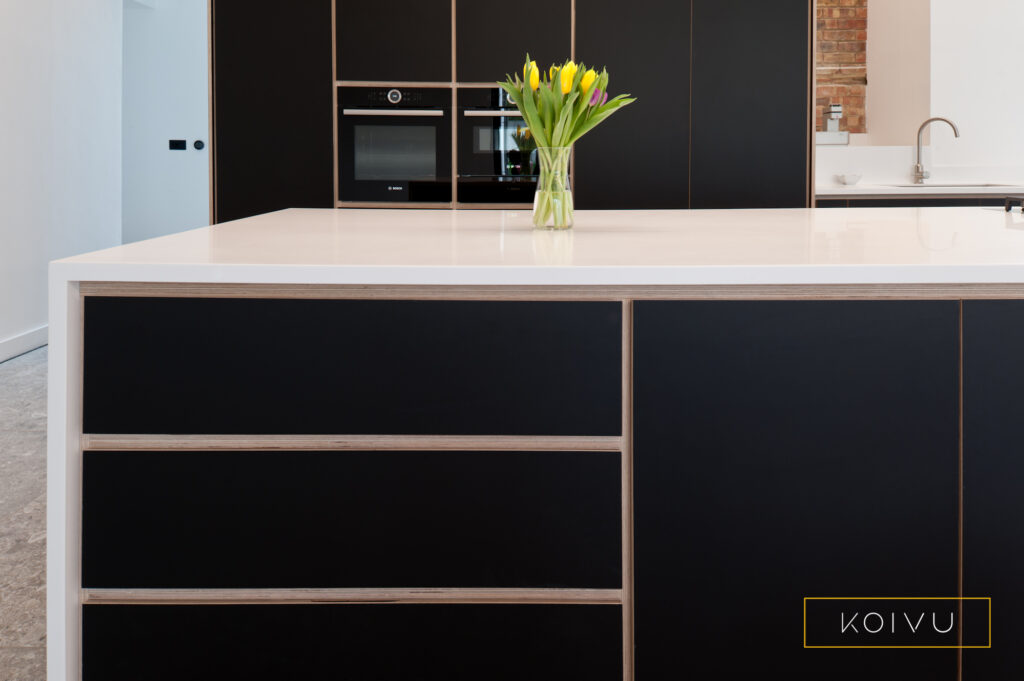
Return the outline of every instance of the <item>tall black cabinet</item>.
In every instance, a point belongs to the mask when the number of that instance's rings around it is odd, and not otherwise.
[[[290,207],[333,207],[333,152],[331,0],[306,0],[294,3],[274,2],[270,0],[213,0],[212,5],[213,118],[215,213],[217,223]]]
[[[692,45],[691,145],[690,204],[691,208],[749,208],[804,207],[809,205],[810,76],[811,4],[808,0],[693,0]]]
[[[958,303],[954,301],[727,302],[637,302],[635,316],[635,630],[637,680],[678,680],[681,659],[695,657],[714,670],[714,679],[923,679],[953,681],[956,677],[956,651],[804,649],[801,641],[802,599],[807,596],[953,596],[957,595]]]
[[[575,146],[575,198],[578,207],[587,209],[664,208],[687,208],[689,172],[689,53],[690,11],[689,2],[667,3],[656,0],[637,0],[626,4],[617,0],[577,0],[576,59],[599,68],[607,66],[610,72],[610,94],[630,93],[639,101],[617,113],[587,135]]]
[[[577,0],[576,53],[579,60],[610,67],[612,95],[628,91],[639,100],[581,140],[576,149],[575,188],[578,207],[627,209],[804,207],[808,205],[811,16],[812,3],[807,0],[689,0],[672,4],[653,0]]]

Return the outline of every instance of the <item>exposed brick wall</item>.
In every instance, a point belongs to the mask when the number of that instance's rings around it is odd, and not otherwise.
[[[867,78],[866,55],[868,0],[817,0],[816,66],[817,80],[816,102],[817,130],[824,130],[823,112],[830,104],[841,103],[844,108],[844,117],[839,128],[854,133],[863,133],[867,131],[865,106]]]

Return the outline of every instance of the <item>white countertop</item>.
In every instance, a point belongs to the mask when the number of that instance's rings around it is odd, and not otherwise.
[[[56,261],[50,266],[53,281],[93,281],[411,285],[670,285],[1024,283],[1024,216],[997,208],[966,208],[886,208],[687,211],[577,211],[575,228],[567,232],[533,231],[528,211],[291,209]]]
[[[989,183],[1002,186],[976,186],[984,183],[972,183],[953,180],[946,182],[928,180],[924,185],[912,186],[899,186],[899,182],[885,184],[877,183],[866,183],[862,181],[855,185],[827,184],[818,184],[815,189],[817,199],[848,199],[857,197],[872,198],[938,198],[979,197],[1001,199],[1007,196],[1024,196],[1024,185],[1007,182],[1001,183],[997,182]],[[901,184],[911,184],[910,180]]]

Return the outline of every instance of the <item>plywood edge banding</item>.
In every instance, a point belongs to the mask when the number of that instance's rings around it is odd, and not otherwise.
[[[622,589],[517,589],[408,588],[404,589],[82,589],[81,602],[85,605],[108,605],[131,604],[135,605],[264,604],[423,603],[476,604],[579,604],[622,605]]]
[[[129,297],[345,299],[362,300],[513,300],[556,301],[691,300],[885,300],[1024,299],[1024,284],[901,284],[757,285],[718,285],[598,286],[578,285],[550,286],[544,285],[526,286],[404,285],[385,286],[373,285],[162,283],[81,281],[81,291],[83,296]]]
[[[84,434],[81,438],[82,451],[428,451],[563,451],[620,452],[624,441],[619,436],[487,436],[345,435],[161,435]]]
[[[622,439],[621,471],[622,557],[622,577],[623,609],[622,613],[623,649],[623,681],[632,681],[635,673],[634,664],[635,646],[633,594],[634,590],[634,557],[633,452],[633,388],[634,380],[633,359],[634,337],[634,302],[625,300],[622,305]]]

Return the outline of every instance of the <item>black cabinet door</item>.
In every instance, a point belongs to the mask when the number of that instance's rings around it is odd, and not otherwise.
[[[466,301],[364,301],[354,300],[123,298],[89,297],[85,303],[84,429],[90,433],[517,435],[619,435],[621,431],[621,304],[616,302]]]
[[[83,487],[83,585],[87,587],[130,588],[417,587],[621,588],[621,550],[620,455],[608,452],[205,452],[85,452]]]
[[[214,0],[213,5],[213,65],[216,222],[222,222],[290,207],[326,208],[333,207],[333,136],[331,48],[331,0],[309,0],[302,2],[280,2],[268,0]]]
[[[373,81],[377,82],[414,81],[451,82],[451,0],[395,0],[387,2],[360,0],[337,0],[336,26],[337,54],[337,73],[340,80]]]
[[[576,145],[574,197],[577,207],[591,209],[667,209],[688,207],[689,157],[689,71],[690,3],[637,0],[627,3],[616,0],[576,0],[576,55],[581,62],[610,69],[610,94],[630,93],[639,101],[618,112],[580,140]]]
[[[964,651],[964,681],[984,681],[1017,678],[1024,667],[1024,651],[1019,644],[1024,637],[1024,624],[1018,616],[1018,608],[1024,607],[1024,541],[1021,534],[1024,523],[1024,396],[1024,355],[1024,301],[965,301],[964,306],[964,446],[965,596],[992,597],[992,649]]]
[[[810,112],[810,3],[806,0],[693,0],[691,207],[696,208],[745,208],[804,207],[808,204]]]
[[[501,681],[586,679],[590,681],[618,681],[622,680],[621,610],[618,606],[570,605],[321,605],[144,606],[84,605],[82,678],[86,681],[224,681],[231,680],[266,681],[330,679],[389,681]]]
[[[680,659],[693,655],[714,669],[713,678],[736,681],[761,678],[814,679],[955,680],[955,650],[844,650],[803,648],[802,598],[810,596],[957,596],[958,554],[958,305],[956,301],[832,302],[638,302],[635,317],[635,558],[637,679],[678,679]]]
[[[543,70],[553,63],[561,63],[571,56],[571,0],[551,0],[540,5],[527,5],[511,3],[501,0],[458,0],[456,13],[457,37],[456,65],[458,82],[493,82],[503,80],[506,74],[521,72],[526,52]]]

